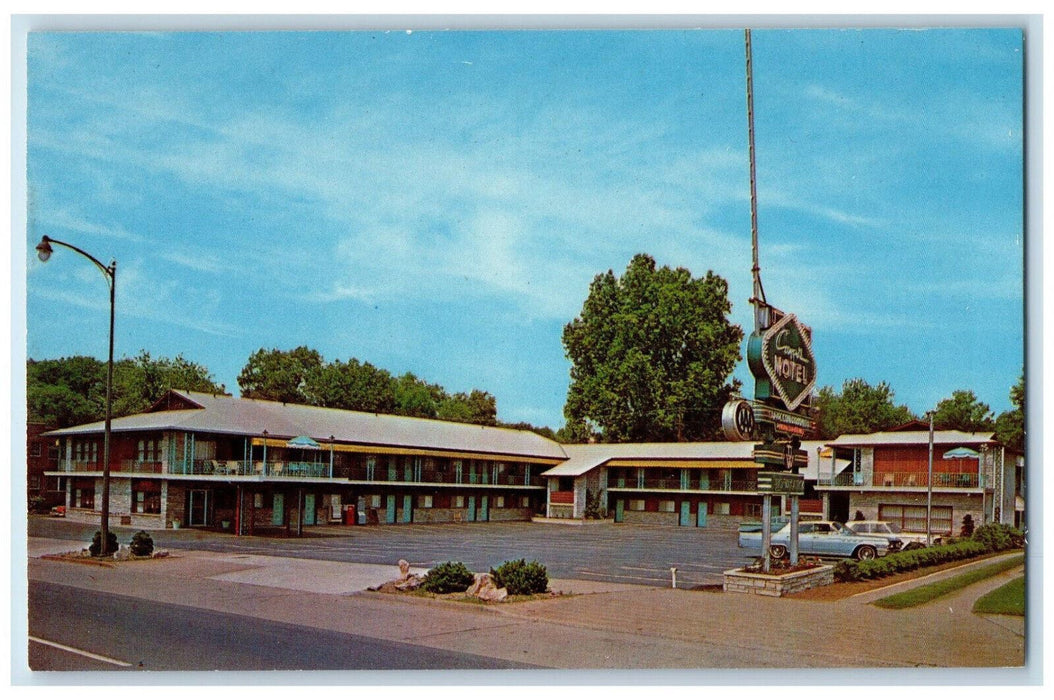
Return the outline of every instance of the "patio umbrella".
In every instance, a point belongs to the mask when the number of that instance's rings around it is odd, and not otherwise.
[[[963,447],[958,447],[944,453],[943,459],[950,459],[979,458],[980,453],[969,448]]]
[[[293,447],[307,449],[320,449],[320,445],[318,442],[307,436],[299,436],[292,439],[287,442],[287,447]]]

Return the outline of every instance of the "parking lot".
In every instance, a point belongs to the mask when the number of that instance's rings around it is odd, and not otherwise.
[[[437,525],[411,525],[313,528],[305,537],[234,536],[229,534],[196,530],[152,531],[156,546],[171,549],[190,549],[390,565],[406,558],[412,565],[427,568],[443,561],[462,561],[473,571],[485,571],[507,560],[523,558],[544,563],[551,577],[580,579],[657,586],[671,586],[671,567],[677,567],[678,588],[721,583],[721,571],[744,564],[752,558],[738,547],[735,531],[613,524],[567,525],[514,522]],[[77,540],[87,543],[98,526],[34,517],[29,520],[29,535]],[[122,544],[130,540],[134,528],[112,527]]]

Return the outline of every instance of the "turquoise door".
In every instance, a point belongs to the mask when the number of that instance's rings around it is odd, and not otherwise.
[[[284,494],[280,493],[275,493],[273,496],[272,525],[280,526],[284,524]]]
[[[680,516],[679,525],[687,527],[692,525],[691,519],[690,508],[691,502],[686,500],[681,502],[680,507]]]
[[[622,523],[624,520],[624,499],[617,499],[615,506],[615,523]]]
[[[707,513],[708,508],[707,503],[703,502],[698,503],[697,522],[697,527],[706,527]]]
[[[403,514],[402,523],[411,523],[413,514],[412,505],[412,495],[404,495],[403,500]]]
[[[468,521],[473,523],[476,519],[476,500],[475,496],[468,496]]]
[[[304,505],[304,516],[303,521],[305,525],[316,525],[316,497],[314,493],[305,494]]]
[[[479,520],[484,522],[488,520],[488,502],[489,496],[482,496],[481,500],[479,518]]]
[[[388,524],[394,524],[396,521],[396,500],[395,495],[388,495],[386,502],[386,518],[385,522]]]

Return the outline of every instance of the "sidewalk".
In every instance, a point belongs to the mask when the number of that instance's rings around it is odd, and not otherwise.
[[[550,600],[487,606],[364,592],[365,588],[397,577],[399,568],[290,558],[180,551],[167,558],[148,562],[130,562],[110,568],[38,559],[43,554],[70,550],[70,542],[29,538],[29,580],[39,580],[312,627],[559,668],[657,669],[786,668],[1020,666],[1024,661],[1024,639],[1021,633],[968,612],[973,600],[984,592],[980,583],[955,596],[906,611],[881,610],[861,600],[821,602],[569,580],[552,580],[551,589],[575,594]]]

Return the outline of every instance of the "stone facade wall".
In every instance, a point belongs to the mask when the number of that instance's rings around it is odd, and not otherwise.
[[[858,509],[862,512],[866,520],[879,520],[879,504],[896,505],[926,506],[927,494],[923,492],[916,493],[894,492],[889,493],[865,492],[850,494],[849,510],[851,515]],[[970,514],[976,526],[982,524],[982,496],[978,494],[953,494],[933,492],[931,505],[945,507],[952,506],[952,534],[957,535],[964,516]]]
[[[775,575],[756,573],[747,573],[740,570],[725,571],[723,589],[727,592],[732,592],[775,597],[779,597],[834,583],[833,566],[825,565],[813,569],[789,574]]]
[[[162,505],[162,512],[165,516],[165,527],[173,527],[174,521],[179,521],[182,527],[186,525],[185,514],[186,509],[187,491],[186,486],[168,483],[166,498]]]
[[[548,517],[556,519],[571,519],[573,516],[573,507],[569,505],[550,504]]]

